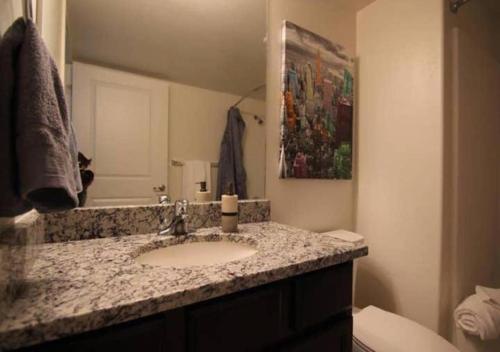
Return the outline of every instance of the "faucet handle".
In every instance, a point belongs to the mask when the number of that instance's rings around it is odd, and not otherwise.
[[[184,199],[182,200],[177,200],[175,203],[175,215],[178,216],[187,216],[189,201]]]
[[[165,204],[170,203],[170,200],[168,196],[166,195],[160,195],[158,198],[159,204],[163,205],[167,205]]]

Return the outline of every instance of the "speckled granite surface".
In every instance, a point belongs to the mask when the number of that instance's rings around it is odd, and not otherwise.
[[[212,266],[183,268],[152,267],[136,263],[133,258],[148,248],[156,248],[171,241],[178,242],[183,238],[160,237],[154,234],[136,235],[57,243],[48,243],[41,246],[40,255],[28,277],[28,289],[10,308],[5,319],[0,322],[0,348],[14,348],[34,344],[143,317],[170,309],[190,304],[347,261],[367,254],[367,246],[356,247],[327,235],[318,234],[271,222],[240,225],[240,233],[233,235],[222,234],[219,228],[204,228],[188,236],[187,240],[225,240],[242,241],[257,247],[258,253],[245,259]]]
[[[121,236],[134,234],[143,234],[157,232],[159,225],[159,213],[163,212],[166,217],[170,218],[174,212],[173,203],[165,206],[156,205],[144,206],[100,207],[79,208],[68,211],[44,215],[46,236],[45,242],[53,242]],[[204,203],[191,203],[188,209],[189,214],[189,224],[192,229],[207,227],[219,226],[221,215],[221,202],[206,202]],[[266,200],[239,200],[239,223],[246,223],[268,221],[270,216],[270,202]]]

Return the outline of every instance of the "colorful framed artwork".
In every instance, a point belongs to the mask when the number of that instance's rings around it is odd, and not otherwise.
[[[281,135],[280,160],[280,178],[333,179],[352,179],[353,105],[353,75],[354,59],[346,53],[344,47],[285,20],[283,24],[282,78]]]

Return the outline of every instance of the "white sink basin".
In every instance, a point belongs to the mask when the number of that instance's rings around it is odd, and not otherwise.
[[[255,254],[257,250],[246,244],[227,241],[205,241],[201,242],[191,242],[173,245],[149,251],[137,257],[136,261],[141,264],[145,264],[159,266],[182,268],[193,266],[204,266],[224,263],[245,258]]]

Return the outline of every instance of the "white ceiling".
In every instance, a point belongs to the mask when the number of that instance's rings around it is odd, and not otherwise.
[[[266,48],[263,42],[266,28],[266,0],[75,0],[68,0],[68,29],[69,44],[74,60],[81,60],[154,76],[173,81],[210,89],[238,94],[243,94],[252,88],[265,82]]]

